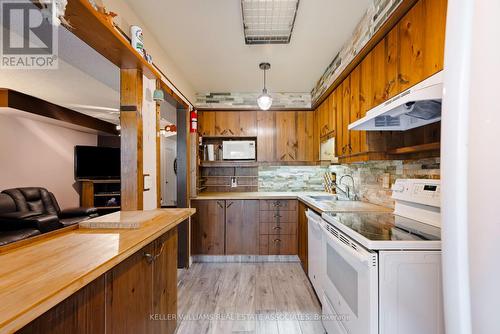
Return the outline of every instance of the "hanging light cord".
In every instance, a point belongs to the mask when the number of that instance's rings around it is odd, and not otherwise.
[[[266,91],[267,93],[266,84],[266,69],[262,70],[264,71],[264,91]]]

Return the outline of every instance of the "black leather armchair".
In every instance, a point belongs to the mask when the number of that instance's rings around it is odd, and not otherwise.
[[[44,188],[36,187],[28,187],[26,188],[17,188],[5,190],[0,194],[0,245],[7,243],[23,239],[38,234],[48,232],[63,227],[73,225],[90,218],[98,216],[97,208],[73,208],[61,210],[54,195]]]
[[[39,187],[27,187],[25,188],[15,188],[2,191],[2,193],[7,194],[12,197],[19,211],[32,211],[41,212],[45,215],[55,215],[62,226],[67,226],[75,224],[87,219],[98,216],[97,208],[86,208],[80,207],[61,210],[53,193],[49,192],[47,189]]]
[[[21,222],[23,218],[30,218],[37,215],[36,213],[32,212],[27,214],[25,213],[16,212],[16,207],[15,203],[11,197],[4,194],[0,194],[0,246],[13,242],[21,240],[41,234],[41,232],[30,223]]]

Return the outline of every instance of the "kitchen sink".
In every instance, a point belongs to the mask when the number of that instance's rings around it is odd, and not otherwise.
[[[340,197],[337,195],[308,195],[307,197],[311,199],[316,202],[321,203],[325,203],[339,201],[353,201],[353,200],[345,198],[346,197]]]
[[[337,200],[337,196],[335,195],[309,195],[311,196],[306,196],[316,201],[326,201]]]

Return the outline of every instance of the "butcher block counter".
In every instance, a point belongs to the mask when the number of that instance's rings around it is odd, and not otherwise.
[[[150,314],[176,313],[177,226],[195,213],[195,209],[157,209],[159,210],[122,212],[95,218],[96,227],[91,228],[75,227],[45,237],[41,236],[30,242],[14,246],[0,248],[0,333],[22,332],[29,333],[63,332],[68,333],[143,333],[160,332],[169,333],[175,331],[175,322],[161,321],[154,322],[149,319]],[[121,228],[123,224],[132,224],[133,228]],[[99,223],[109,223],[105,228],[99,228]]]

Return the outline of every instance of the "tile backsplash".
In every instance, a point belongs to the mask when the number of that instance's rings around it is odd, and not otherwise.
[[[327,170],[327,167],[315,166],[261,166],[258,171],[259,191],[267,192],[272,191],[323,191],[323,176]]]
[[[259,191],[323,191],[323,174],[329,170],[337,174],[337,182],[343,175],[350,174],[354,180],[354,191],[360,200],[393,208],[395,204],[391,198],[391,188],[384,188],[384,178],[389,180],[390,187],[397,178],[423,178],[440,179],[440,158],[434,158],[428,159],[401,161],[402,160],[384,161],[377,161],[357,164],[333,165],[328,167],[316,166],[277,166],[273,167],[265,166],[259,167]],[[350,185],[349,179],[344,178],[343,183]]]

